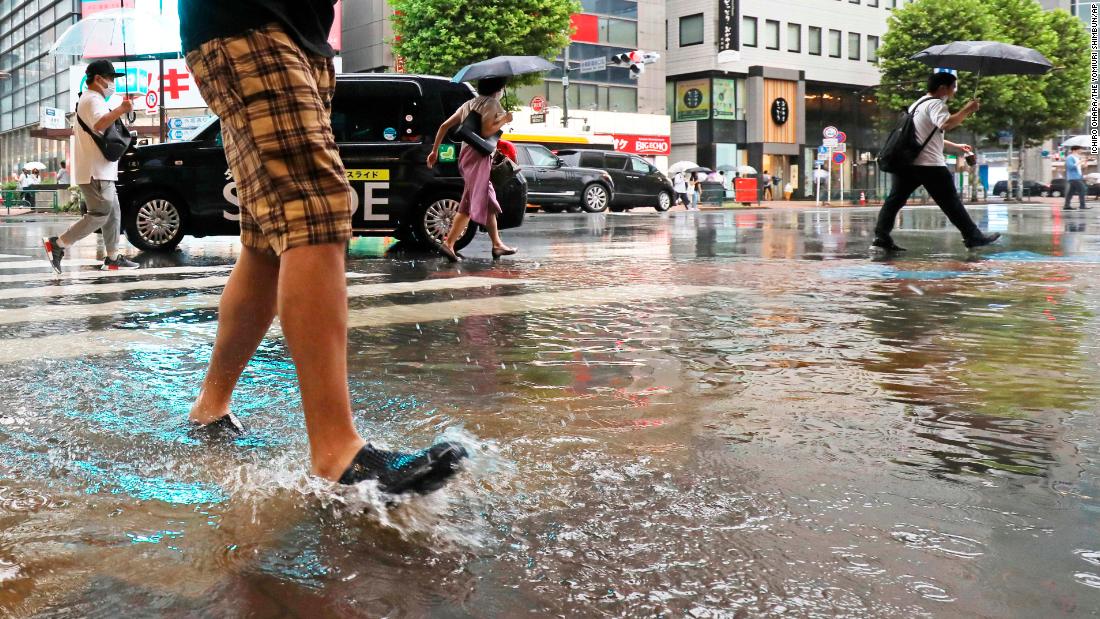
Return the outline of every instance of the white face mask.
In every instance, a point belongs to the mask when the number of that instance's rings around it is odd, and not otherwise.
[[[108,87],[102,87],[102,92],[105,99],[109,100],[116,92],[116,88],[113,80],[110,79]],[[105,80],[106,82],[106,78],[100,78]]]

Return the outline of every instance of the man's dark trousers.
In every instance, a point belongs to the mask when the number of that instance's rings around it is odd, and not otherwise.
[[[946,166],[910,166],[893,175],[893,187],[880,211],[875,228],[875,238],[879,240],[889,240],[898,214],[910,196],[918,187],[923,186],[952,223],[962,233],[965,242],[983,238],[983,234],[967,212],[956,190],[953,177]]]
[[[1086,209],[1086,200],[1087,188],[1084,181],[1079,179],[1067,181],[1066,188],[1066,193],[1063,208],[1071,208],[1072,197],[1076,193],[1080,198],[1080,208]]]

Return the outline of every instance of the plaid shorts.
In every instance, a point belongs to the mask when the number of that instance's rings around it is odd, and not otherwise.
[[[335,86],[335,72],[332,60],[306,52],[276,23],[237,36],[210,40],[185,57],[206,102],[221,121],[225,151],[241,204],[241,241],[246,246],[277,255],[293,247],[346,242],[351,236],[352,193],[332,132],[330,112]]]

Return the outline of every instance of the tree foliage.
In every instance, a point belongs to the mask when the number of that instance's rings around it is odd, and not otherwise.
[[[1064,129],[1079,124],[1085,112],[1088,99],[1088,39],[1082,23],[1064,11],[1044,11],[1035,0],[980,0],[976,2],[959,2],[955,0],[919,0],[893,12],[879,52],[882,85],[879,89],[879,103],[890,109],[902,109],[923,91],[922,83],[930,73],[930,67],[908,58],[927,47],[959,40],[993,40],[1034,48],[1044,54],[1059,69],[1040,76],[1029,75],[983,76],[980,82],[981,111],[966,121],[964,129],[992,140],[998,130],[1013,130],[1020,145],[1036,144]],[[969,99],[977,85],[976,75],[960,71],[959,100]]]
[[[388,0],[395,11],[393,23],[395,35],[394,53],[404,58],[407,71],[417,73],[451,76],[465,65],[501,55],[532,55],[554,60],[569,42],[571,33],[571,16],[582,10],[578,0]]]

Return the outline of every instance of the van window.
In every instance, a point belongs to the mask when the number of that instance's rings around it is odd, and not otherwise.
[[[585,152],[581,154],[579,166],[584,167],[603,168],[604,164],[604,158],[602,153],[594,152]]]
[[[645,161],[639,158],[633,157],[635,158],[631,158],[631,163],[634,171],[644,173],[649,173],[651,170],[651,166]]]
[[[610,154],[605,155],[606,167],[607,169],[620,170],[626,170],[628,166],[629,158],[623,155],[615,155]]]
[[[560,154],[559,152],[559,157],[566,165],[575,167],[582,165],[579,163],[580,159],[580,153],[574,153]]]
[[[411,82],[398,81],[386,82],[372,80],[338,82],[333,102],[332,121],[334,135],[338,143],[375,143],[422,142],[420,116],[422,112],[422,96],[418,85]]]

